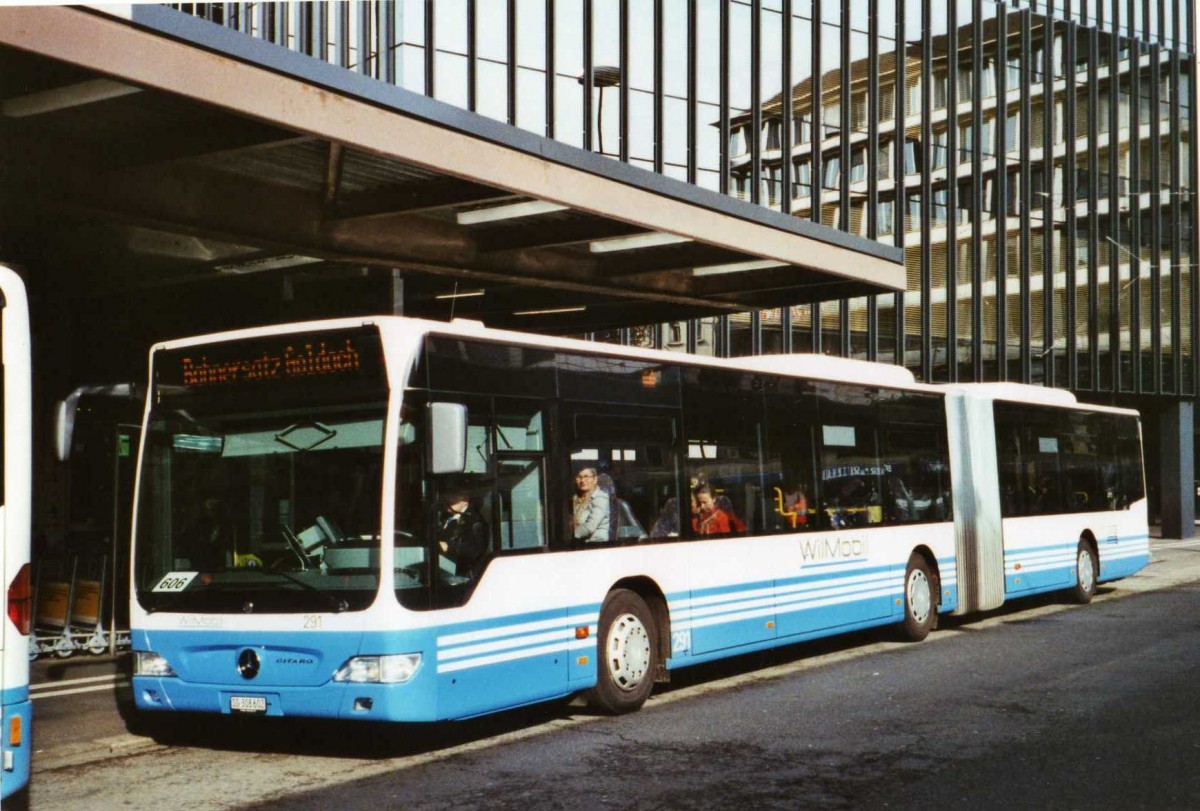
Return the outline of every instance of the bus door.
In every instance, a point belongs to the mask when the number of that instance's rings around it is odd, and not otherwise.
[[[413,568],[424,586],[397,591],[402,604],[409,608],[453,611],[464,606],[473,606],[473,619],[453,626],[450,638],[478,633],[499,640],[493,654],[464,655],[462,643],[439,668],[439,714],[460,718],[497,707],[497,685],[503,685],[504,702],[525,703],[561,693],[567,676],[566,659],[558,650],[517,651],[524,635],[536,637],[528,625],[566,620],[567,605],[546,606],[539,598],[543,582],[535,575],[547,566],[544,560],[530,559],[525,567],[508,565],[509,561],[548,548],[546,509],[546,435],[550,416],[545,400],[499,396],[471,396],[437,391],[428,393],[428,402],[466,406],[466,461],[462,471],[427,476],[421,491],[420,463],[400,471],[397,501],[410,509],[397,509],[397,529],[403,538],[426,538],[419,546],[413,540],[396,547],[397,565]],[[409,410],[421,411],[423,391],[408,394]],[[458,616],[449,612],[444,622],[458,623]]]

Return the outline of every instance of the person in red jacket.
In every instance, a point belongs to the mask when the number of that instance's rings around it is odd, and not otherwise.
[[[718,507],[712,489],[706,485],[701,485],[695,492],[694,502],[696,508],[692,518],[692,528],[697,535],[704,535],[727,534],[731,532],[731,523],[730,516]]]

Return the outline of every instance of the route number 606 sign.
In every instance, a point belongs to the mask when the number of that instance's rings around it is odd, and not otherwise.
[[[153,589],[153,592],[180,592],[184,590],[198,574],[197,572],[170,572],[165,575]]]

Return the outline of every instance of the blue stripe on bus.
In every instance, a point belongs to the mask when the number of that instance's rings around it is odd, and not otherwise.
[[[680,592],[669,596],[668,600],[673,606],[687,602],[692,609],[725,606],[735,607],[740,602],[762,599],[766,596],[791,600],[794,595],[779,593],[797,586],[811,585],[817,588],[849,587],[853,586],[876,587],[881,579],[890,579],[902,573],[902,566],[896,565],[852,568],[842,563],[843,571],[813,574],[700,589],[692,592]],[[944,581],[956,582],[957,576],[956,562],[952,557],[940,562],[939,570]],[[702,603],[699,607],[696,602],[725,595],[731,598],[723,601]],[[752,592],[764,592],[763,597]],[[800,589],[796,594],[804,593]]]
[[[568,615],[592,610],[598,614],[600,607],[599,603],[562,607],[489,618],[452,623],[438,627],[438,636],[446,636],[493,630],[499,625],[516,625],[560,620],[565,621]]]
[[[1005,551],[1005,594],[1026,596],[1069,588],[1074,585],[1076,576],[1076,552],[1079,540]],[[1098,582],[1106,582],[1134,574],[1146,565],[1150,558],[1148,533],[1116,537],[1107,537],[1098,541],[1099,573]],[[1017,564],[1022,565],[1019,570],[1013,567]]]
[[[1013,556],[1059,550],[1067,548],[1073,551],[1078,547],[1079,538],[1073,540],[1012,549],[1006,548],[1004,553],[1006,558]],[[1110,536],[1106,536],[1096,539],[1099,544],[1110,545],[1114,542],[1120,544],[1148,542],[1150,537],[1147,533],[1125,536],[1118,536],[1114,539]]]

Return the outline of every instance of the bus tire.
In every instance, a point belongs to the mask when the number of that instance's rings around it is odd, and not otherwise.
[[[615,715],[633,712],[643,705],[651,692],[658,663],[657,631],[652,613],[644,600],[637,593],[624,589],[611,591],[604,603],[600,615],[597,646],[597,684],[588,695],[589,704],[598,711]]]
[[[1075,603],[1086,604],[1091,602],[1095,594],[1098,577],[1098,565],[1094,550],[1090,543],[1085,540],[1080,540],[1077,549],[1075,571],[1075,584],[1070,592],[1071,598]]]
[[[909,557],[904,580],[904,612],[903,631],[904,637],[910,641],[917,642],[924,640],[930,633],[936,621],[936,603],[935,580],[927,560],[920,554],[914,553]]]

